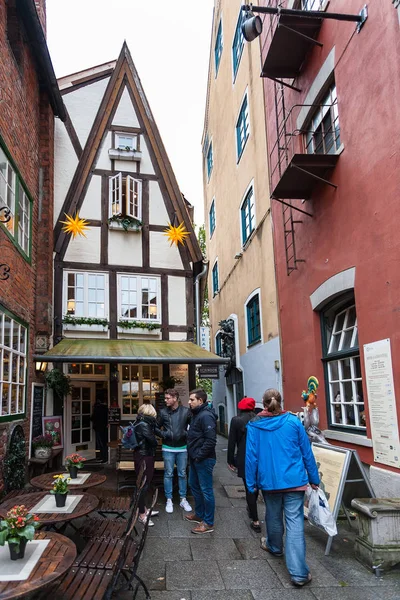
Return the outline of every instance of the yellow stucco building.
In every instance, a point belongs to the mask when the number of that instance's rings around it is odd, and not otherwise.
[[[226,430],[231,418],[237,413],[237,403],[244,395],[254,397],[260,407],[263,391],[269,387],[281,387],[281,370],[270,201],[263,87],[260,75],[260,50],[258,41],[248,44],[241,33],[241,0],[215,0],[211,39],[208,88],[202,144],[204,201],[209,277],[208,284],[210,303],[211,348],[218,353],[233,352],[235,365],[225,373],[224,367],[220,368],[219,378],[213,384],[213,404],[219,415],[220,431]],[[218,323],[227,320],[224,331]]]

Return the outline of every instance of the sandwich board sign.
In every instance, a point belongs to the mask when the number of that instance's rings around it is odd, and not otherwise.
[[[351,527],[351,523],[347,508],[351,506],[351,499],[358,498],[375,497],[372,487],[356,450],[318,443],[312,443],[312,449],[317,465],[320,478],[320,487],[324,492],[327,498],[331,512],[335,521],[337,520],[340,508],[341,506]],[[326,546],[325,555],[329,554],[334,536],[328,536],[328,541]],[[305,514],[307,514],[307,506],[305,506]]]

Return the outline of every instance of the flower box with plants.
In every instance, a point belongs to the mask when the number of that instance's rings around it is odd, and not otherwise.
[[[125,231],[140,232],[142,228],[142,222],[138,219],[128,215],[124,215],[119,213],[114,215],[108,219],[109,229],[116,229]]]
[[[79,469],[83,468],[83,464],[86,460],[85,458],[76,453],[72,453],[74,454],[68,455],[65,459],[65,465],[70,474],[71,479],[76,479],[78,470]]]
[[[69,314],[65,314],[62,319],[63,328],[66,330],[81,330],[85,331],[89,330],[93,331],[106,332],[109,327],[109,322],[106,318],[90,317],[79,317]]]
[[[110,159],[137,161],[139,162],[141,160],[142,152],[133,148],[130,146],[120,146],[117,148],[113,148],[108,150],[108,154]]]
[[[132,319],[120,319],[117,323],[118,333],[124,333],[136,335],[155,335],[160,337],[162,324],[157,322],[151,321],[139,321]]]
[[[39,518],[35,515],[29,514],[24,505],[16,505],[7,512],[6,518],[0,521],[0,545],[3,546],[8,542],[11,560],[15,560],[24,558],[27,542],[34,539],[35,530],[39,525]]]
[[[38,436],[32,439],[32,446],[34,453],[35,458],[43,459],[47,459],[51,457],[53,444],[53,438],[51,434],[47,433],[43,435]]]
[[[55,495],[56,505],[57,507],[61,507],[65,506],[67,495],[69,491],[69,486],[70,478],[65,476],[65,474],[60,474],[52,476],[55,479],[51,493]]]

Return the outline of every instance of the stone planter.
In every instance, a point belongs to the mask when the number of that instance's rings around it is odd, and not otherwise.
[[[43,459],[47,459],[51,457],[52,452],[52,448],[50,447],[39,447],[35,448],[34,453],[35,458]]]
[[[26,547],[28,540],[25,538],[20,538],[19,549],[17,550],[18,546],[17,544],[8,542],[10,557],[11,560],[23,559],[25,554]]]
[[[55,493],[55,499],[57,508],[58,507],[64,507],[66,503],[67,493],[63,494],[59,493]]]
[[[358,513],[359,532],[355,542],[355,555],[363,564],[371,569],[378,568],[382,570],[387,570],[400,562],[400,498],[365,498],[352,500],[352,506]]]

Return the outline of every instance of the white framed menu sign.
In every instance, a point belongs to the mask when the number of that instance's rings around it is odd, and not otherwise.
[[[390,339],[385,339],[364,345],[364,355],[368,401],[374,457],[374,461],[391,466],[400,468],[400,444],[393,374]]]

